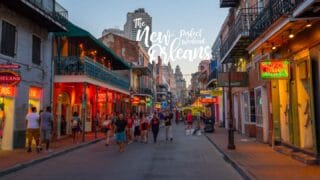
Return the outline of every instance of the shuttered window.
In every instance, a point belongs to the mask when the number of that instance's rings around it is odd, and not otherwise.
[[[35,64],[40,65],[41,63],[41,57],[40,59],[41,53],[41,39],[38,37],[33,35],[32,40],[32,63]]]
[[[9,23],[5,21],[2,21],[1,41],[1,51],[0,49],[1,54],[8,55],[6,56],[14,57],[15,55],[15,51],[16,27]]]

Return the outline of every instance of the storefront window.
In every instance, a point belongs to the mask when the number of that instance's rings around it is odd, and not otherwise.
[[[41,106],[41,101],[40,103],[41,99],[42,89],[37,87],[30,87],[29,90],[29,112],[31,108],[32,107],[36,107],[37,109],[37,111],[39,111]]]

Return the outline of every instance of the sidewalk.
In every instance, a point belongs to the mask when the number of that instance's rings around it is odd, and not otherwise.
[[[27,165],[29,162],[30,164],[35,160],[40,160],[43,158],[47,158],[51,156],[52,155],[57,155],[58,152],[61,152],[82,147],[87,144],[89,144],[98,140],[104,137],[104,134],[100,133],[98,133],[98,137],[99,138],[95,139],[94,133],[90,133],[86,134],[85,142],[84,143],[80,143],[77,144],[73,143],[73,141],[71,137],[66,137],[62,139],[57,140],[51,143],[50,147],[53,151],[52,153],[48,153],[44,151],[43,151],[38,154],[33,148],[31,153],[27,153],[25,149],[18,149],[11,151],[6,151],[0,150],[0,172],[1,172],[14,167],[22,164]],[[82,136],[79,136],[79,140],[81,141]]]
[[[241,135],[235,132],[235,140],[236,150],[228,150],[227,145],[228,137],[227,130],[223,128],[216,128],[215,133],[207,133],[206,135],[211,142],[224,154],[225,158],[230,160],[232,164],[236,166],[237,169],[247,174],[249,178],[254,179],[309,179],[320,179],[320,166],[316,166],[306,165],[285,155],[279,153],[273,150],[269,145],[257,142],[253,139]]]

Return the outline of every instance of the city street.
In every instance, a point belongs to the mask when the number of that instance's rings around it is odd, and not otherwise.
[[[127,146],[125,152],[121,154],[117,151],[117,148],[114,143],[108,147],[104,146],[104,141],[91,146],[77,150],[30,167],[4,177],[3,179],[28,179],[29,177],[33,179],[112,179],[136,179],[140,180],[145,179],[203,179],[242,179],[240,175],[228,163],[224,161],[222,156],[210,143],[205,136],[185,136],[184,127],[181,123],[179,126],[174,127],[174,141],[166,143],[164,140],[164,127],[160,132],[160,140],[158,144],[151,143],[151,139],[149,139],[149,144],[134,143]]]

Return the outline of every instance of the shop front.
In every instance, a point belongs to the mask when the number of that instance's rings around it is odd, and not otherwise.
[[[11,112],[14,112],[15,102],[16,90],[15,86],[0,86],[0,150],[11,150],[13,146],[13,138],[14,122],[15,114]]]

